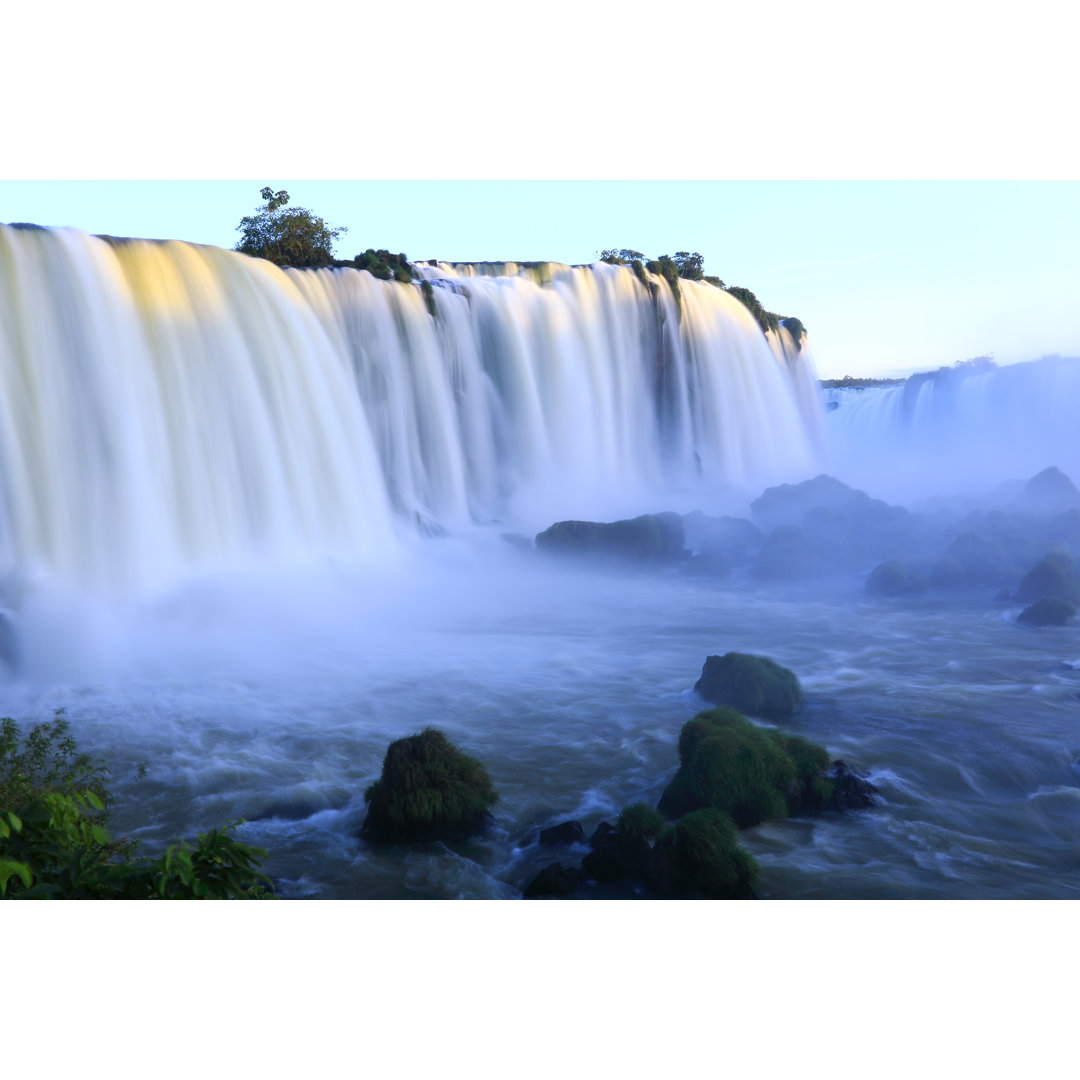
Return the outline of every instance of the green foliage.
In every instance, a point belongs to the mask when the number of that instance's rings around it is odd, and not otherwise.
[[[498,799],[483,764],[456,748],[440,731],[428,727],[423,732],[392,742],[385,755],[381,777],[364,792],[369,808],[362,830],[364,834],[382,842],[413,842],[462,839],[483,829],[489,818],[488,810]]]
[[[429,280],[423,279],[421,283],[421,290],[425,303],[427,309],[432,318],[437,318],[437,309],[434,297],[434,290]]]
[[[112,798],[107,788],[108,769],[85,754],[78,753],[61,711],[52,722],[36,726],[21,741],[18,726],[11,718],[0,721],[0,897],[27,899],[191,899],[268,898],[267,879],[257,871],[265,851],[242,843],[231,835],[239,822],[199,836],[194,845],[181,840],[156,860],[136,858],[136,846],[131,840],[112,840],[105,825]]]
[[[338,261],[335,265],[342,267],[352,267],[359,270],[366,270],[374,276],[382,280],[391,280],[407,283],[413,279],[412,270],[404,253],[393,254],[385,249],[369,249],[356,255],[351,262]]]
[[[728,812],[739,827],[746,827],[802,810],[822,809],[832,796],[832,788],[822,775],[829,764],[826,750],[798,736],[756,726],[732,708],[717,708],[700,713],[683,726],[679,740],[680,768],[660,799],[659,811],[676,818],[705,806]]]
[[[682,297],[679,285],[679,270],[675,261],[666,255],[662,255],[658,260],[650,261],[646,264],[646,270],[663,278],[668,284],[675,300],[679,318],[682,318]]]
[[[606,249],[600,252],[600,261],[615,265],[630,265],[634,262],[643,260],[646,257],[641,252],[630,249]]]
[[[643,803],[637,803],[624,808],[620,813],[615,826],[618,833],[634,840],[643,839],[647,841],[655,841],[665,829],[664,819],[657,811]]]
[[[797,351],[801,351],[802,343],[806,336],[806,330],[804,324],[796,317],[782,317],[781,322],[791,335]]]
[[[684,251],[677,252],[673,258],[678,271],[678,275],[682,278],[690,280],[703,280],[703,256],[698,252],[691,253]]]
[[[706,700],[714,704],[731,706],[751,715],[772,719],[788,719],[801,708],[803,697],[800,684],[794,673],[768,658],[733,652],[721,656],[707,656],[701,676],[693,688]]]
[[[779,323],[779,318],[776,314],[766,311],[753,293],[748,289],[738,286],[728,287],[726,291],[740,301],[754,317],[765,334],[770,330],[777,331]]]
[[[660,838],[644,875],[645,883],[654,894],[663,898],[743,899],[751,897],[760,870],[752,855],[738,845],[734,823],[727,814],[712,808],[703,808],[687,814]]]
[[[243,217],[237,229],[243,237],[234,250],[250,256],[267,259],[280,266],[303,267],[325,267],[333,264],[333,245],[336,239],[348,230],[344,227],[330,228],[323,219],[300,207],[286,208],[289,201],[289,194],[283,190],[275,192],[269,187],[264,187],[259,194],[265,203],[252,215]]]

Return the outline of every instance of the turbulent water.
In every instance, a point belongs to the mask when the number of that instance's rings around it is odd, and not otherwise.
[[[573,516],[601,520],[659,509],[748,516],[750,501],[769,485],[832,470],[890,499],[937,493],[944,461],[956,466],[955,492],[970,496],[992,484],[1077,461],[1075,429],[1052,426],[1077,369],[1065,363],[1013,387],[965,398],[963,434],[918,393],[919,440],[943,439],[932,477],[904,444],[915,429],[901,393],[861,398],[824,413],[808,347],[762,331],[738,302],[710,285],[684,283],[679,306],[665,283],[615,267],[422,267],[431,293],[354,271],[286,271],[209,247],[96,239],[74,231],[0,228],[0,556],[17,655],[0,685],[0,711],[29,725],[64,707],[81,745],[109,760],[118,797],[114,826],[154,846],[240,816],[242,837],[269,850],[266,867],[284,897],[513,897],[552,855],[536,847],[537,828],[574,816],[590,827],[634,800],[655,801],[676,767],[678,728],[703,705],[691,689],[706,654],[737,650],[770,655],[800,675],[808,704],[789,726],[868,774],[882,792],[878,807],[859,814],[768,823],[742,835],[763,866],[763,897],[1071,897],[1080,894],[1080,633],[1075,626],[1033,631],[1015,625],[1016,606],[979,587],[888,602],[866,597],[862,564],[819,582],[767,583],[740,569],[723,578],[559,565],[503,538]],[[388,741],[431,724],[485,762],[500,796],[491,833],[469,845],[376,852],[356,836]],[[1033,433],[1016,458],[989,463],[966,446],[1000,425],[1004,407]],[[894,494],[874,487],[870,458],[897,467]]]

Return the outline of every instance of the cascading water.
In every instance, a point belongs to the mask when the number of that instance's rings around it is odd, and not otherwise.
[[[1075,406],[1080,399],[1080,360],[1049,356],[1040,360],[999,367],[988,361],[970,361],[931,373],[912,376],[901,385],[886,388],[836,389],[827,392],[831,470],[852,484],[901,501],[928,495],[984,492],[1007,480],[1028,477],[1052,465],[1080,478],[1080,427]]]
[[[552,519],[638,505],[645,509],[680,489],[797,477],[813,469],[822,443],[809,349],[795,350],[785,330],[767,341],[741,304],[711,286],[684,282],[681,320],[668,285],[657,277],[642,283],[626,268],[546,266],[542,285],[531,272],[487,277],[445,266],[424,268],[435,310],[431,316],[419,285],[384,282],[354,270],[289,271],[218,249],[173,242],[106,241],[76,231],[0,227],[0,533],[4,559],[102,588],[151,588],[193,566],[320,553],[376,558],[393,552],[396,534],[421,524],[453,529],[496,520],[531,529]]]

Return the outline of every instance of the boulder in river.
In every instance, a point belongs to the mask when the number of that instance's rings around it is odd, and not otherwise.
[[[726,705],[745,713],[769,719],[783,720],[792,717],[802,706],[803,696],[800,684],[794,673],[768,658],[730,651],[722,656],[707,656],[701,675],[694,688],[705,700],[718,705]]]

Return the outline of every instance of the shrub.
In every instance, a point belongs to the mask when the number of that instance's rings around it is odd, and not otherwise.
[[[621,811],[616,823],[617,833],[636,840],[655,841],[665,829],[664,818],[654,809],[642,803],[636,803],[625,808]]]
[[[232,835],[239,822],[199,835],[194,845],[184,840],[171,846],[157,859],[137,859],[135,842],[110,838],[106,824],[112,797],[107,788],[108,771],[104,764],[78,752],[61,710],[51,723],[35,726],[22,741],[17,724],[11,719],[0,720],[0,897],[30,899],[250,899],[271,897],[265,887],[270,881],[257,871],[265,852],[236,840]]]
[[[431,727],[419,733],[391,743],[385,755],[381,777],[364,792],[369,808],[361,832],[381,842],[419,842],[435,840],[459,840],[481,831],[490,820],[489,808],[499,799],[483,765],[453,745],[444,734]]]
[[[695,683],[694,690],[711,703],[730,706],[748,714],[771,719],[788,719],[801,708],[803,697],[800,684],[795,674],[768,658],[733,652],[721,656],[707,656],[700,679]]]

